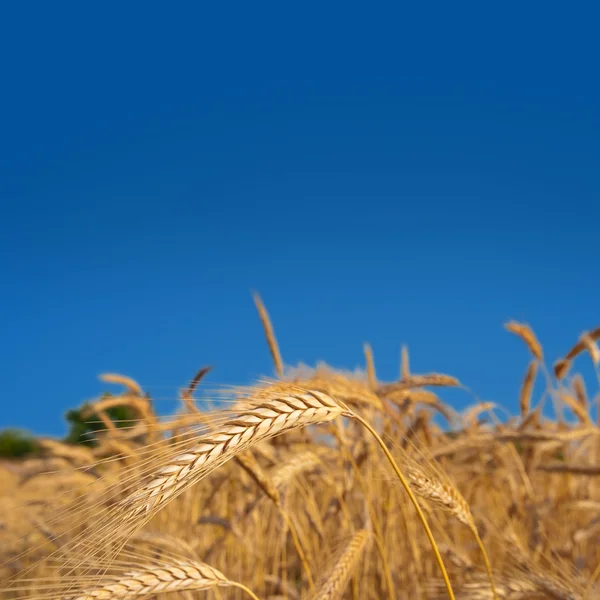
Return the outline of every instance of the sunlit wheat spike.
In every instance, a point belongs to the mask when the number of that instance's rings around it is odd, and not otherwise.
[[[541,362],[543,361],[543,352],[542,347],[530,326],[525,324],[514,321],[511,321],[505,324],[506,330],[518,336],[523,340],[534,357]]]
[[[583,334],[580,339],[581,343],[584,345],[590,356],[595,366],[598,366],[600,363],[600,349],[599,349],[595,339],[589,334]]]
[[[403,345],[401,349],[401,361],[400,374],[401,380],[407,380],[410,376],[409,355],[407,346]]]
[[[186,391],[190,395],[192,395],[197,387],[200,381],[211,371],[213,367],[209,365],[199,369],[193,378],[190,382],[188,387]]]
[[[283,374],[283,363],[278,345],[268,313],[258,293],[254,293],[253,298],[262,324],[266,335],[268,345],[275,367],[277,375],[281,378]]]
[[[314,452],[308,451],[304,452],[293,456],[282,465],[275,470],[272,477],[272,481],[275,486],[279,488],[283,486],[299,473],[309,471],[322,462]]]
[[[181,393],[181,397],[185,405],[190,413],[197,413],[199,412],[192,397],[200,381],[212,370],[212,366],[206,366],[201,368],[200,368],[190,382],[187,388],[183,389]]]
[[[537,361],[533,360],[528,366],[521,389],[519,402],[521,415],[522,419],[525,419],[529,413],[531,396],[534,383],[537,371]]]
[[[579,421],[583,424],[587,425],[591,425],[592,421],[590,416],[585,406],[582,406],[578,400],[572,396],[566,391],[562,390],[558,392],[560,398],[573,412]]]
[[[344,408],[329,396],[321,392],[299,391],[295,393],[290,389],[287,393],[277,392],[264,392],[255,403],[249,402],[246,409],[220,428],[199,439],[198,443],[186,452],[175,457],[171,463],[159,469],[151,481],[135,492],[124,501],[132,508],[125,517],[126,520],[144,512],[154,511],[167,502],[178,492],[191,483],[196,482],[212,470],[254,444],[282,433],[313,424],[328,422],[342,414]]]
[[[394,383],[378,386],[377,393],[380,397],[384,397],[392,393],[413,388],[433,386],[438,387],[453,387],[460,386],[460,381],[456,378],[452,376],[440,373],[429,373],[425,374],[411,374],[407,379]]]
[[[600,340],[600,327],[598,327],[581,335],[578,341],[570,350],[565,357],[566,360],[572,360],[578,355],[586,349],[589,343],[587,340],[590,340],[594,342]]]
[[[376,372],[375,369],[373,354],[370,344],[365,343],[363,347],[366,363],[366,367],[369,387],[371,390],[375,390],[377,386]]]
[[[80,594],[69,597],[69,600],[109,600],[116,599],[125,600],[146,598],[153,595],[161,593],[205,590],[219,586],[228,586],[235,585],[225,575],[213,567],[197,561],[184,561],[180,560],[168,565],[142,567],[119,578],[114,578],[91,589],[84,590]]]
[[[468,504],[456,488],[443,482],[433,475],[428,473],[423,467],[412,461],[409,461],[405,468],[411,487],[417,495],[450,512],[461,522],[471,528],[474,528],[474,521]]]
[[[370,535],[367,530],[361,530],[354,535],[346,549],[336,564],[330,575],[314,598],[314,600],[335,600],[341,597],[344,592],[361,557],[369,540]]]
[[[559,359],[554,363],[553,368],[554,373],[557,380],[563,379],[567,374],[570,368],[571,364],[570,360],[564,359]]]
[[[582,407],[587,410],[588,401],[587,400],[587,395],[583,379],[579,373],[572,379],[572,386],[576,396],[577,400]]]
[[[480,414],[494,410],[498,406],[492,402],[481,402],[477,404],[466,410],[463,416],[463,420],[467,429],[473,428],[477,424],[477,420]]]
[[[107,374],[102,374],[98,377],[104,381],[110,383],[120,384],[124,386],[130,393],[141,396],[144,394],[141,387],[136,381],[129,377],[118,374],[106,373]]]

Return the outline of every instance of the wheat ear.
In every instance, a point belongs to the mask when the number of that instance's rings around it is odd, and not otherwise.
[[[519,401],[521,416],[524,421],[527,417],[530,410],[530,402],[534,383],[537,371],[537,361],[533,359],[528,366],[521,389]]]
[[[268,345],[275,367],[277,375],[281,378],[283,374],[283,363],[278,345],[268,313],[258,293],[254,293],[253,297],[267,340]]]
[[[495,582],[488,556],[480,536],[469,506],[467,502],[455,486],[450,483],[446,476],[447,482],[429,473],[422,467],[416,463],[412,457],[407,456],[407,473],[410,484],[417,495],[450,512],[457,520],[466,525],[471,531],[476,540],[482,554],[490,583],[494,600],[498,600]]]
[[[69,600],[125,600],[146,598],[155,594],[162,593],[205,590],[217,587],[237,587],[243,590],[254,600],[258,600],[255,594],[244,585],[230,580],[221,572],[207,564],[196,561],[177,561],[169,565],[143,567],[135,571],[126,574],[120,578],[116,578],[96,588],[87,590],[76,596],[72,596]]]
[[[366,530],[361,530],[354,535],[346,549],[336,564],[330,575],[313,600],[335,600],[341,597],[347,586],[354,570],[369,540],[369,532]]]
[[[531,327],[527,324],[521,323],[515,321],[511,321],[505,324],[505,329],[510,332],[521,338],[526,345],[533,356],[541,363],[543,362],[543,349]]]
[[[377,387],[377,381],[374,360],[372,349],[369,343],[365,343],[363,347],[366,363],[366,369],[367,373],[368,383],[370,390],[375,390]]]
[[[282,392],[267,392],[262,394],[236,417],[226,423],[223,427],[212,432],[201,438],[197,444],[186,452],[175,457],[171,463],[159,469],[152,480],[124,501],[130,508],[125,517],[126,521],[140,514],[153,511],[161,507],[177,494],[244,450],[261,441],[289,431],[313,424],[318,424],[331,421],[342,414],[343,408],[332,397],[319,392],[295,390],[293,386],[285,386]]]
[[[115,549],[124,542],[172,500],[237,455],[257,443],[305,426],[329,422],[342,414],[344,410],[337,401],[325,394],[306,390],[290,384],[278,384],[255,391],[239,403],[237,412],[225,411],[229,418],[194,442],[185,450],[171,456],[165,465],[152,471],[148,480],[122,500],[104,510],[102,515],[90,529],[79,534],[68,543],[72,556],[69,560],[75,568],[85,562],[90,555],[96,555],[116,543]]]

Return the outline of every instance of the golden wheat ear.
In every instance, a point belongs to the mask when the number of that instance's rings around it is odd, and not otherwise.
[[[152,536],[146,535],[146,541],[156,542],[159,538],[160,544],[151,551],[125,550],[120,553],[119,559],[111,562],[110,566],[102,559],[91,561],[97,574],[93,578],[86,575],[74,575],[63,577],[38,578],[26,596],[16,596],[23,588],[11,587],[11,598],[18,600],[137,600],[153,598],[158,594],[183,594],[220,588],[237,588],[242,590],[254,600],[258,600],[256,595],[245,585],[228,577],[217,569],[193,557],[183,557],[158,549],[165,540],[156,535]],[[175,542],[179,549],[187,545],[182,540],[165,538],[169,545]]]
[[[283,375],[283,363],[277,341],[274,332],[270,318],[261,298],[258,293],[253,293],[254,302],[258,311],[261,322],[263,326],[268,345],[275,367],[276,373],[280,379]]]
[[[119,578],[110,579],[97,587],[82,591],[79,595],[72,596],[72,600],[138,600],[151,598],[157,594],[178,593],[196,591],[204,591],[220,587],[237,587],[242,589],[254,600],[258,600],[254,593],[242,584],[229,579],[222,573],[216,569],[198,561],[175,561],[158,566],[139,567],[135,570]]]
[[[357,565],[361,558],[370,539],[371,535],[369,531],[365,530],[361,530],[356,533],[339,559],[329,576],[313,598],[315,600],[337,600],[342,597]]]

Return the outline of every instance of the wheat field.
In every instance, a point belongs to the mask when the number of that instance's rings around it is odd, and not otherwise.
[[[104,374],[107,386],[121,386],[117,396],[97,400],[89,414],[103,423],[94,446],[74,445],[41,438],[42,456],[0,464],[0,598],[13,600],[172,599],[443,599],[567,599],[600,598],[600,448],[598,413],[600,382],[600,327],[585,333],[552,365],[547,364],[541,343],[526,323],[506,323],[507,334],[518,336],[530,354],[519,395],[520,414],[499,420],[497,406],[482,401],[459,413],[441,399],[444,388],[463,385],[447,373],[412,373],[407,348],[403,348],[398,381],[378,381],[373,350],[365,344],[365,371],[343,372],[324,366],[285,368],[267,311],[258,296],[254,296],[277,376],[246,388],[223,387],[214,406],[197,401],[208,368],[202,368],[180,394],[180,409],[168,418],[158,417],[142,386],[127,376]],[[137,417],[129,423],[114,423],[106,412],[113,406],[129,406]],[[599,380],[586,384],[576,366],[590,360]]]

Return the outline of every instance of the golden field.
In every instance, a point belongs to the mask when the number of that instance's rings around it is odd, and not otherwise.
[[[120,395],[96,401],[89,416],[104,423],[95,446],[71,445],[48,439],[38,440],[44,455],[18,462],[0,462],[0,599],[234,599],[442,599],[600,599],[600,440],[596,401],[577,370],[578,361],[592,361],[598,374],[600,327],[580,336],[566,355],[548,366],[540,343],[527,324],[506,323],[507,333],[518,336],[531,355],[520,392],[520,414],[501,421],[495,418],[494,405],[482,402],[459,414],[441,400],[442,389],[462,385],[449,374],[411,372],[407,349],[403,349],[400,378],[393,382],[379,382],[371,349],[365,345],[365,372],[339,372],[327,367],[284,369],[267,312],[257,296],[256,301],[278,377],[245,389],[226,389],[217,408],[201,410],[195,399],[207,369],[202,369],[181,393],[181,409],[168,419],[158,418],[140,384],[122,375],[104,375],[105,382],[121,387]],[[106,411],[117,405],[127,405],[137,417],[126,425],[113,422]],[[534,396],[534,382],[543,382],[544,393]]]

